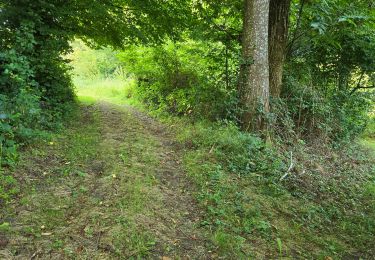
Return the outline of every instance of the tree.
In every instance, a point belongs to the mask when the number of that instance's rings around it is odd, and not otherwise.
[[[242,61],[240,66],[239,87],[239,93],[240,103],[243,110],[241,117],[242,121],[242,128],[247,131],[261,131],[266,129],[266,123],[261,113],[269,113],[269,71],[268,48],[269,0],[246,0],[245,4],[243,24],[242,47]]]
[[[71,50],[70,42],[77,37],[95,47],[109,45],[119,48],[131,43],[159,43],[167,37],[176,38],[185,26],[186,16],[189,16],[190,7],[188,1],[142,0],[39,0],[0,0],[0,116],[0,148],[0,158],[4,158],[7,163],[13,162],[17,143],[25,143],[40,135],[39,130],[53,127],[69,109],[69,105],[74,99],[74,92],[69,71],[70,67],[69,62],[65,57]]]
[[[176,37],[186,21],[185,17],[188,13],[189,7],[188,2],[167,2],[160,0],[135,1],[125,0],[101,0],[97,1],[83,0],[74,0],[70,1],[54,0],[49,1],[41,0],[30,1],[26,0],[0,0],[0,55],[0,70],[8,73],[0,76],[0,88],[4,94],[12,91],[15,95],[21,87],[14,91],[14,79],[25,75],[19,72],[24,71],[23,67],[27,67],[28,75],[27,81],[33,82],[33,87],[39,90],[42,98],[54,105],[72,100],[73,96],[70,80],[68,62],[61,56],[70,52],[71,48],[69,42],[76,37],[81,38],[92,45],[100,46],[109,45],[120,48],[129,43],[151,43],[160,42],[167,36]],[[17,52],[18,57],[22,55],[25,57],[16,65],[10,53]],[[27,87],[25,83],[23,87]]]
[[[270,95],[276,98],[280,96],[282,86],[283,68],[288,40],[289,14],[290,8],[290,4],[291,0],[270,0],[269,21],[269,52],[270,86]]]

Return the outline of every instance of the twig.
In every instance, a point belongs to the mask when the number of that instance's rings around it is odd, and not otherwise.
[[[291,151],[290,161],[290,165],[286,173],[281,177],[279,181],[281,181],[287,177],[293,168],[294,167],[293,158],[293,154]]]
[[[99,231],[99,233],[97,237],[96,245],[96,249],[99,250],[100,241],[102,233],[102,231]]]
[[[355,92],[360,89],[368,89],[375,88],[375,87],[374,83],[372,86],[361,86],[361,82],[365,73],[366,72],[362,72],[359,79],[356,87],[352,89],[351,93],[350,91],[350,95],[351,95]]]
[[[30,258],[30,260],[32,260],[36,258],[40,252],[38,249]]]
[[[209,152],[210,155],[214,150],[215,146],[215,143],[211,148]]]

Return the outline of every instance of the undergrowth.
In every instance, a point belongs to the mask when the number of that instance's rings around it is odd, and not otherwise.
[[[179,140],[185,145],[187,152],[184,160],[187,173],[199,188],[197,197],[208,213],[202,224],[212,230],[212,239],[223,255],[229,258],[264,257],[276,258],[281,257],[325,258],[371,257],[374,253],[373,232],[375,228],[374,185],[375,177],[374,158],[369,156],[362,148],[355,146],[344,152],[327,147],[313,147],[302,143],[288,147],[277,141],[270,147],[257,137],[241,132],[232,125],[223,125],[207,123],[179,126]]]

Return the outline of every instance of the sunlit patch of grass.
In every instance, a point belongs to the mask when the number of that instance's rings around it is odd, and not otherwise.
[[[137,102],[133,97],[135,85],[136,84],[134,80],[130,78],[128,79],[115,78],[99,79],[81,79],[77,78],[73,81],[76,87],[76,92],[78,97],[80,101],[87,104],[91,104],[98,100],[106,101],[115,104],[119,105],[126,104],[133,104]]]
[[[373,151],[374,154],[375,152],[375,139],[371,138],[365,138],[361,140],[361,143],[366,147],[367,147]]]
[[[375,152],[375,116],[375,112],[371,115],[371,119],[365,131],[361,140],[361,143],[366,147],[367,147]]]

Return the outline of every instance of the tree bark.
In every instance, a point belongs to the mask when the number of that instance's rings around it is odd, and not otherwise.
[[[241,114],[242,128],[246,131],[252,131],[259,132],[268,129],[262,113],[268,113],[269,111],[269,69],[268,50],[269,0],[245,0],[245,4],[243,26],[242,49],[242,59],[239,78],[239,97],[241,106],[243,111]]]
[[[273,97],[279,97],[281,93],[282,87],[283,67],[285,59],[288,36],[289,16],[291,0],[270,0],[269,21],[269,60],[270,82],[270,95]]]

